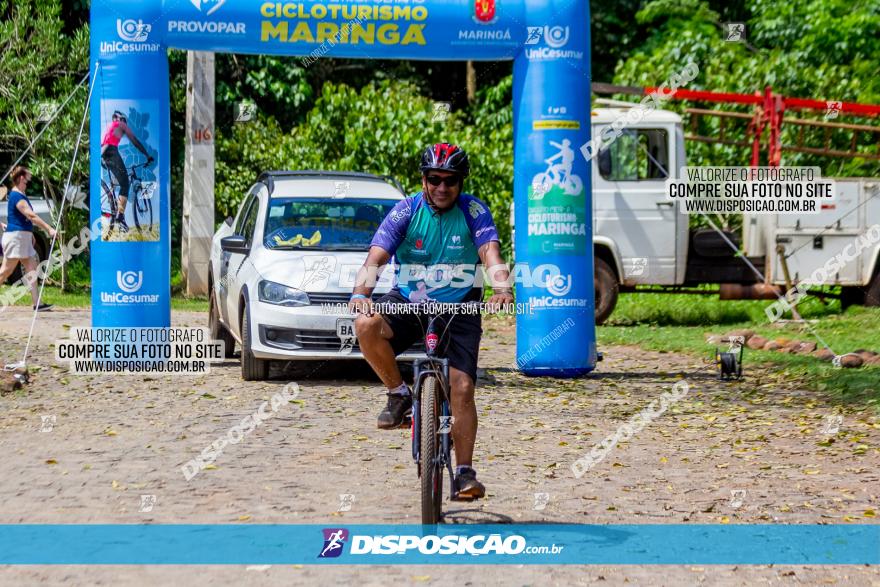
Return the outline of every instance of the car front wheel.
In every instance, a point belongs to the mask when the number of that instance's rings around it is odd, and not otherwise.
[[[241,354],[241,363],[242,379],[246,381],[261,381],[268,378],[269,368],[269,361],[257,358],[253,354],[251,347],[252,333],[252,326],[249,314],[249,309],[246,304],[243,310],[241,326],[242,349]]]
[[[219,312],[216,301],[216,294],[212,289],[209,298],[209,329],[212,340],[218,340],[224,342],[224,357],[229,358],[233,357],[235,348],[235,341],[232,336],[220,321]]]

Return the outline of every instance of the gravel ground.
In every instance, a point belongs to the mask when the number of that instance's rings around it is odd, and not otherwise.
[[[322,523],[419,523],[417,480],[409,453],[409,430],[378,431],[374,420],[384,400],[383,389],[362,364],[345,362],[275,369],[271,382],[241,382],[237,360],[215,365],[209,374],[162,376],[79,376],[54,363],[53,341],[67,336],[67,328],[90,324],[87,310],[63,310],[41,315],[31,355],[32,383],[23,390],[0,397],[0,495],[0,523]],[[474,465],[488,490],[487,498],[474,504],[445,503],[447,523],[873,523],[879,500],[880,418],[870,409],[836,403],[776,374],[747,365],[744,382],[719,382],[702,358],[644,351],[635,347],[604,347],[605,360],[591,377],[568,381],[525,378],[514,371],[514,328],[510,318],[486,320],[477,397],[480,425]],[[793,566],[578,566],[218,567],[16,567],[0,567],[1,584],[146,585],[182,582],[201,585],[355,583],[459,584],[814,585],[880,585],[877,567]],[[213,467],[187,482],[180,467],[292,380],[300,385],[299,398],[220,456]],[[572,475],[571,464],[683,377],[690,384],[688,395],[627,441],[622,442],[580,479]],[[4,362],[18,360],[30,325],[30,313],[22,307],[4,312],[0,346]],[[203,313],[174,312],[174,326],[204,326]],[[141,495],[155,495],[153,511],[141,512]],[[340,494],[354,495],[350,511],[340,512]],[[44,416],[55,416],[51,431],[42,431]]]

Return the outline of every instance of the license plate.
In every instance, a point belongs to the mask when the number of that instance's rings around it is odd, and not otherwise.
[[[337,336],[341,338],[350,338],[355,336],[354,323],[354,319],[337,319]]]

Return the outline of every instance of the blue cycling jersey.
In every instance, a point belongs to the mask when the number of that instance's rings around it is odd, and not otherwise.
[[[419,192],[399,202],[384,219],[370,245],[380,247],[396,258],[395,286],[412,302],[433,301],[456,303],[463,301],[471,290],[468,279],[472,282],[479,260],[478,249],[487,243],[500,240],[489,207],[473,195],[460,193],[453,208],[440,212],[434,211],[425,200],[423,193]]]

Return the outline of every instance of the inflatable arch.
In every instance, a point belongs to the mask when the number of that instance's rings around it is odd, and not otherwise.
[[[533,314],[517,316],[517,365],[529,375],[576,376],[592,370],[596,364],[590,166],[578,150],[590,139],[590,84],[589,9],[587,0],[316,0],[289,1],[233,0],[93,0],[91,10],[91,68],[97,75],[91,108],[91,205],[93,226],[102,215],[109,216],[107,190],[120,190],[110,182],[109,168],[125,163],[137,188],[149,192],[150,213],[127,221],[140,224],[138,241],[120,242],[105,234],[92,243],[92,322],[94,327],[168,327],[170,323],[170,127],[167,49],[298,56],[310,60],[323,56],[423,60],[514,60],[514,189],[517,263],[557,265],[561,273],[542,283],[517,283],[517,302],[533,304]],[[121,113],[143,150],[134,141],[114,139],[112,130]],[[102,144],[117,143],[115,151],[102,157]],[[472,153],[476,165],[480,165],[480,153]],[[133,213],[135,205],[127,205],[126,216]]]

